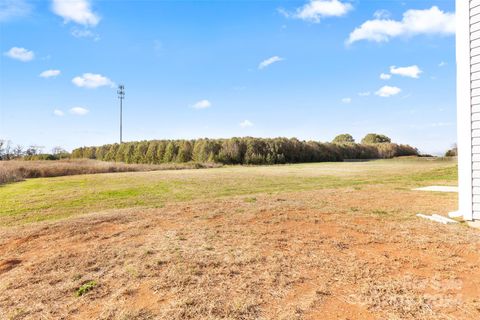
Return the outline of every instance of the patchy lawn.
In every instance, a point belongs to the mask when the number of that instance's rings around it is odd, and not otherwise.
[[[445,226],[416,218],[415,213],[446,213],[457,208],[457,194],[414,192],[410,188],[432,184],[456,185],[456,168],[453,162],[418,160],[399,160],[359,163],[315,164],[269,167],[239,167],[177,172],[129,173],[29,180],[0,188],[1,217],[0,248],[0,318],[27,319],[407,319],[478,319],[480,314],[480,233],[461,224]],[[37,215],[47,221],[34,223]]]
[[[112,209],[133,208],[158,208],[168,203],[189,201],[206,198],[211,199],[226,198],[240,195],[271,194],[289,192],[351,187],[361,188],[372,185],[383,185],[387,188],[409,189],[430,184],[456,184],[457,174],[455,163],[451,161],[407,158],[403,159],[350,163],[322,163],[276,166],[246,167],[236,166],[213,169],[175,170],[165,171],[98,174],[31,179],[23,182],[0,186],[0,225],[15,225],[48,220],[55,220],[78,215]]]

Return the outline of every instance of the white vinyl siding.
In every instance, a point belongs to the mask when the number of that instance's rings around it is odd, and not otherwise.
[[[472,157],[472,183],[473,219],[480,219],[480,0],[470,0],[470,11],[469,15],[470,19],[470,67],[471,109],[472,147],[471,151]]]

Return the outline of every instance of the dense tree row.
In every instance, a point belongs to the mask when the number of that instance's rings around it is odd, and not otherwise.
[[[381,143],[359,144],[352,142],[340,142],[324,143],[313,141],[301,141],[297,139],[278,138],[268,139],[248,137],[244,138],[183,140],[160,140],[133,142],[105,145],[98,147],[85,147],[72,150],[72,158],[84,158],[131,163],[143,163],[154,164],[174,162],[216,162],[226,164],[276,164],[310,162],[341,161],[345,159],[369,159],[390,158],[399,156],[418,155],[417,149],[406,145],[399,145],[388,142]]]

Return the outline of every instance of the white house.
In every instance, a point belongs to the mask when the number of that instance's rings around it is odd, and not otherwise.
[[[466,220],[475,220],[480,219],[480,0],[456,0],[457,24],[457,106],[459,165],[459,209],[458,214]]]

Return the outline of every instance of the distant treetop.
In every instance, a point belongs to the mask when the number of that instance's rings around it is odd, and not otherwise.
[[[369,133],[371,134],[367,134],[362,140],[361,143],[364,144],[372,144],[387,143],[391,143],[391,139],[385,135],[373,133]]]
[[[338,135],[333,139],[332,143],[340,144],[345,143],[355,143],[355,141],[352,135],[351,135],[347,133],[346,134],[342,134]]]

